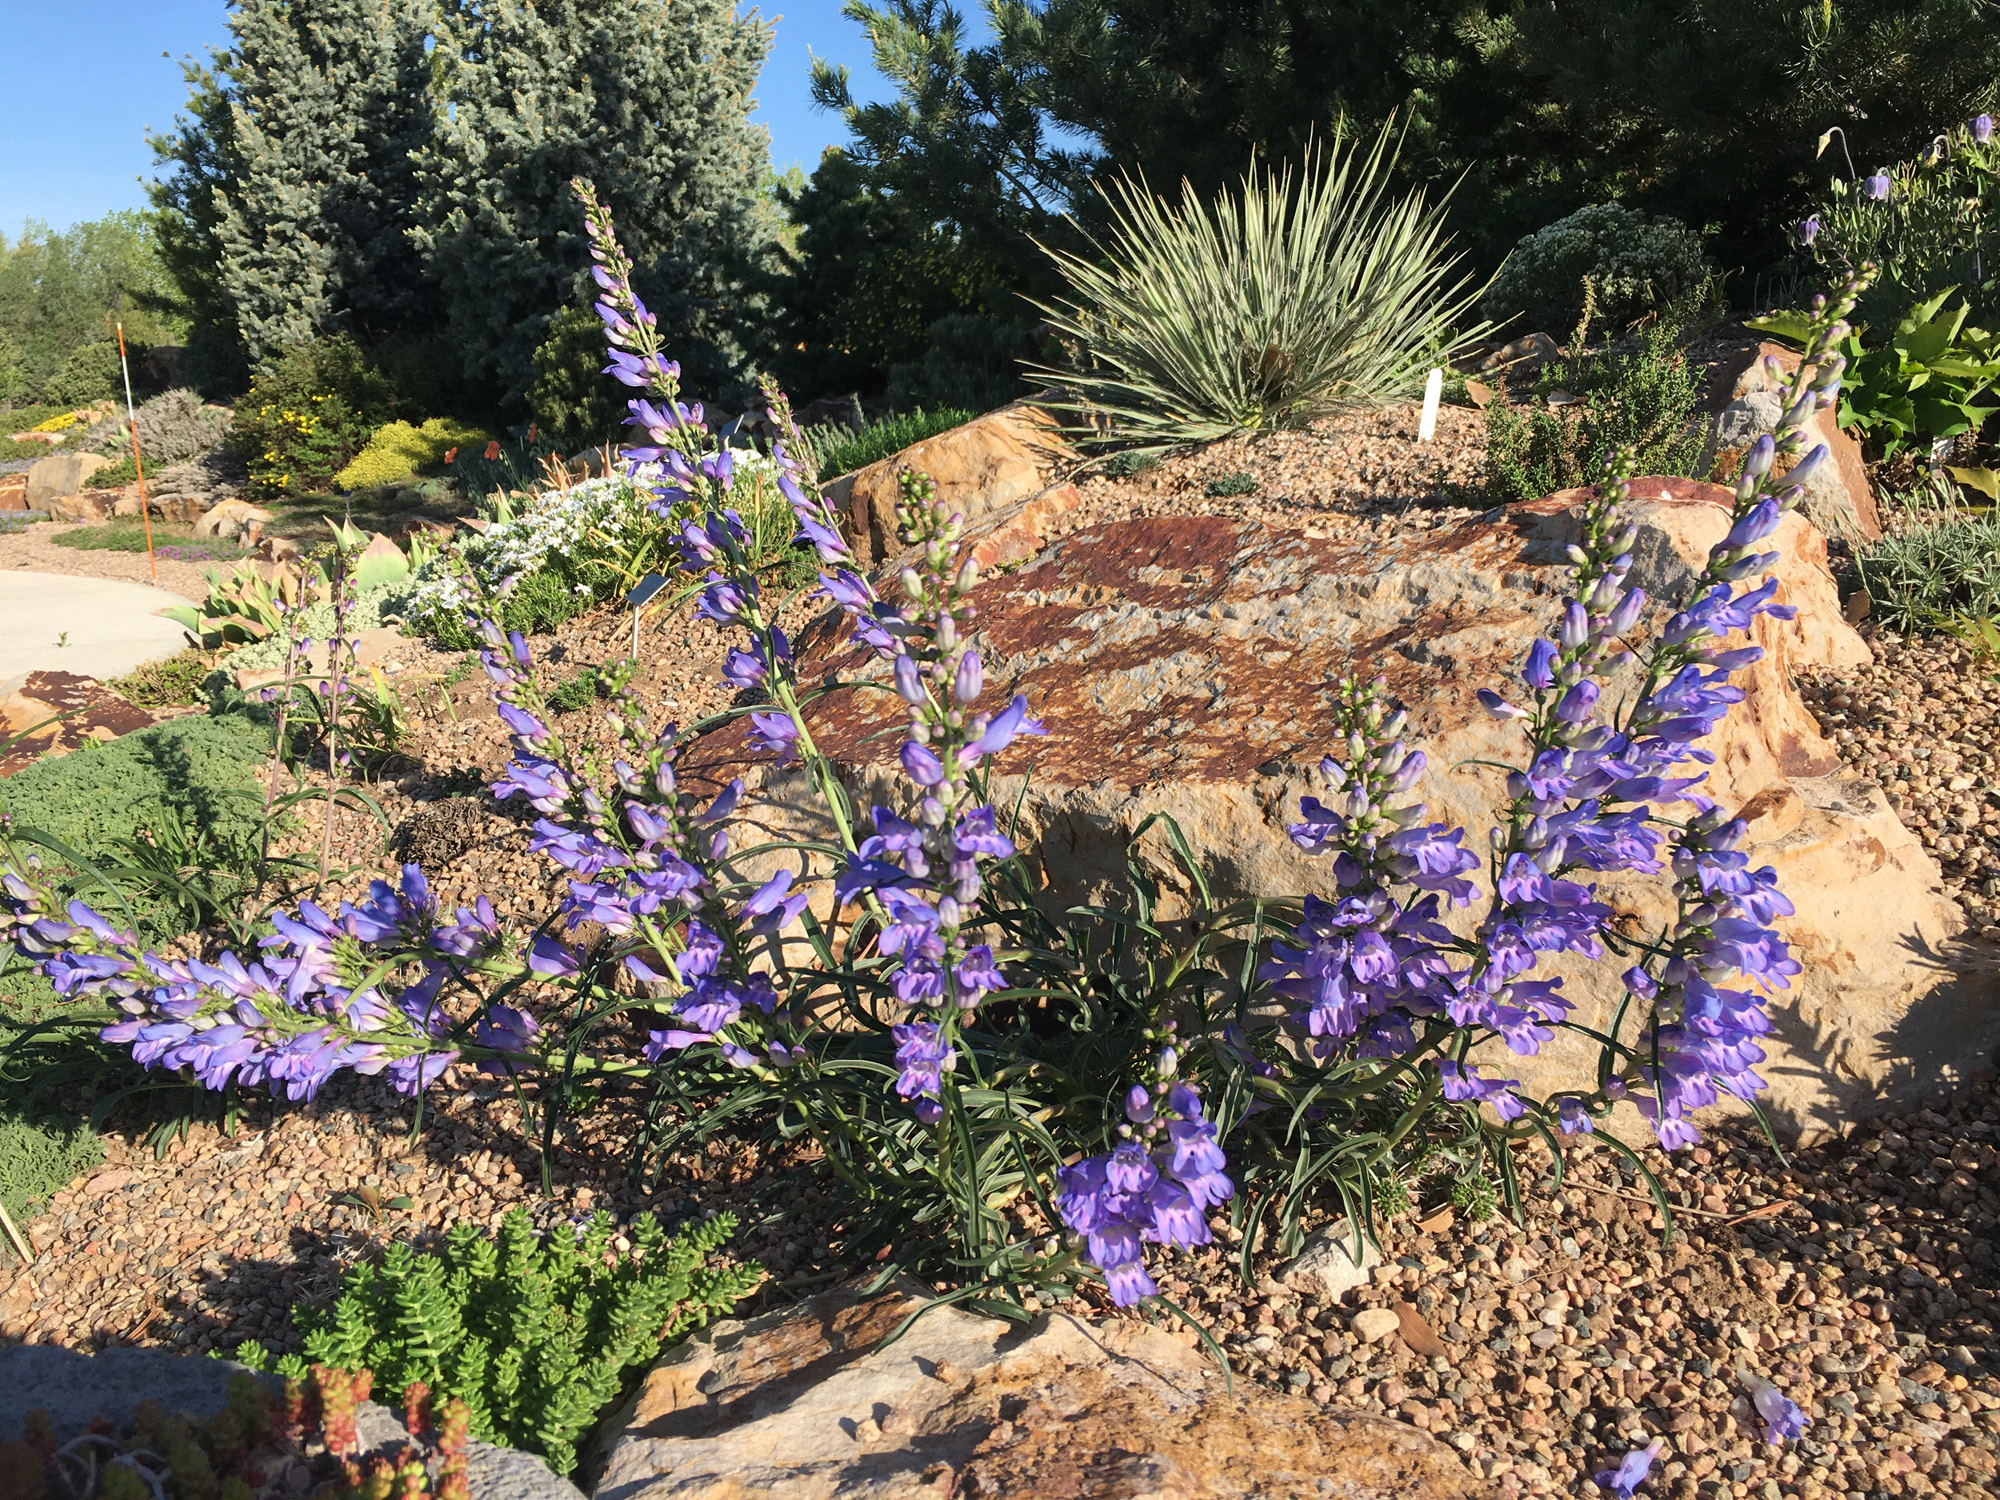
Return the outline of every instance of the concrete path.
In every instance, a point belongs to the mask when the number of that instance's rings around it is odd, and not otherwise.
[[[182,627],[154,613],[161,608],[191,603],[181,596],[143,585],[100,579],[19,571],[0,573],[0,682],[34,670],[61,670],[103,679],[124,675],[143,663],[171,656],[187,643]]]

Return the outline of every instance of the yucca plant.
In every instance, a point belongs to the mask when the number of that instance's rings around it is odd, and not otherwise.
[[[1066,405],[1089,438],[1149,450],[1210,441],[1247,430],[1298,428],[1343,409],[1408,397],[1430,369],[1482,333],[1484,324],[1453,331],[1480,289],[1450,275],[1460,257],[1448,253],[1442,200],[1429,204],[1420,188],[1394,198],[1388,181],[1398,151],[1387,128],[1364,151],[1351,142],[1309,147],[1299,168],[1253,163],[1239,194],[1226,189],[1204,206],[1186,185],[1178,207],[1154,195],[1142,179],[1117,178],[1104,193],[1111,225],[1092,258],[1045,247],[1068,283],[1070,296],[1040,307],[1070,350],[1069,365],[1030,370],[1070,393]]]

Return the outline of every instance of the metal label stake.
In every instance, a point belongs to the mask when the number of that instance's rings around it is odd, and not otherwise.
[[[665,585],[666,581],[662,575],[649,572],[627,595],[628,602],[632,607],[632,658],[636,664],[638,657],[640,608],[658,593]]]

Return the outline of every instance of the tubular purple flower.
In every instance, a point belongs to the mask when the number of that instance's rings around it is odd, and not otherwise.
[[[1608,637],[1616,637],[1625,634],[1634,628],[1643,610],[1647,596],[1643,589],[1633,588],[1624,592],[1606,620],[1603,633]]]
[[[896,656],[892,670],[892,675],[897,693],[906,703],[914,707],[921,707],[929,700],[922,683],[918,666],[914,659],[904,652]]]
[[[1775,531],[1782,518],[1782,509],[1776,498],[1766,497],[1744,514],[1732,527],[1718,547],[1718,552],[1734,552],[1752,545]]]
[[[1821,222],[1817,215],[1813,215],[1799,223],[1796,231],[1798,243],[1803,247],[1811,247],[1821,228]]]
[[[1531,646],[1522,674],[1525,683],[1538,692],[1547,691],[1554,684],[1554,665],[1560,652],[1556,642],[1540,637]],[[1489,695],[1482,691],[1480,700],[1485,704]],[[1489,712],[1493,712],[1492,704],[1487,704]]]
[[[545,934],[536,939],[531,947],[528,964],[531,971],[545,978],[572,977],[580,970],[581,960],[575,950],[552,936]]]
[[[1983,146],[1991,140],[1994,132],[1994,121],[1991,115],[1983,113],[1973,118],[1969,127],[1974,140]]]
[[[1555,710],[1557,717],[1570,724],[1582,724],[1591,717],[1601,690],[1595,680],[1586,678],[1570,687],[1559,701]]]
[[[963,754],[968,758],[982,757],[1000,753],[1019,735],[1045,735],[1047,730],[1041,721],[1027,717],[1028,704],[1024,695],[1017,694],[1006,708],[994,716],[982,733],[964,748]]]
[[[755,713],[749,716],[754,729],[749,737],[750,746],[759,752],[776,754],[788,762],[794,755],[799,734],[799,728],[788,715],[783,713]]]
[[[1608,1490],[1620,1500],[1633,1500],[1640,1485],[1644,1482],[1659,1454],[1665,1446],[1664,1439],[1656,1438],[1647,1447],[1631,1450],[1614,1470],[1598,1472],[1594,1481],[1601,1489]]]
[[[1892,185],[1890,177],[1885,173],[1878,173],[1865,179],[1863,185],[1864,195],[1870,201],[1883,202],[1889,198]]]
[[[1561,646],[1574,652],[1584,646],[1589,640],[1589,624],[1588,615],[1582,603],[1572,599],[1566,606],[1560,629]]]
[[[1803,487],[1807,485],[1822,465],[1828,461],[1829,449],[1827,444],[1819,443],[1784,476],[1788,485]]]
[[[1751,1383],[1753,1404],[1764,1425],[1764,1436],[1767,1444],[1776,1445],[1802,1436],[1807,1425],[1807,1419],[1802,1409],[1767,1381],[1755,1380]]]

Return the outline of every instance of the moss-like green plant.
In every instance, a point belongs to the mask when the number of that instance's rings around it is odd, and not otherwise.
[[[156,827],[163,809],[228,838],[254,835],[262,804],[251,769],[270,752],[268,732],[243,717],[184,718],[31,765],[0,783],[0,808],[12,815],[16,828],[31,827],[89,855],[108,853],[143,828]]]
[[[474,1436],[543,1455],[558,1473],[569,1473],[576,1464],[575,1442],[623,1392],[628,1372],[638,1372],[666,1344],[732,1308],[762,1277],[756,1266],[717,1267],[710,1260],[736,1227],[725,1213],[672,1239],[651,1215],[642,1215],[625,1231],[633,1248],[622,1256],[614,1250],[615,1222],[602,1212],[573,1234],[565,1225],[539,1236],[522,1210],[508,1214],[496,1239],[470,1224],[453,1229],[440,1253],[419,1253],[404,1242],[391,1246],[379,1265],[361,1264],[349,1272],[338,1300],[329,1310],[294,1309],[294,1319],[305,1326],[304,1355],[278,1360],[279,1372],[298,1375],[309,1362],[352,1370],[373,1369],[392,1390],[414,1381],[467,1404]],[[255,1368],[271,1363],[265,1350],[253,1343],[241,1347],[236,1357]]]

